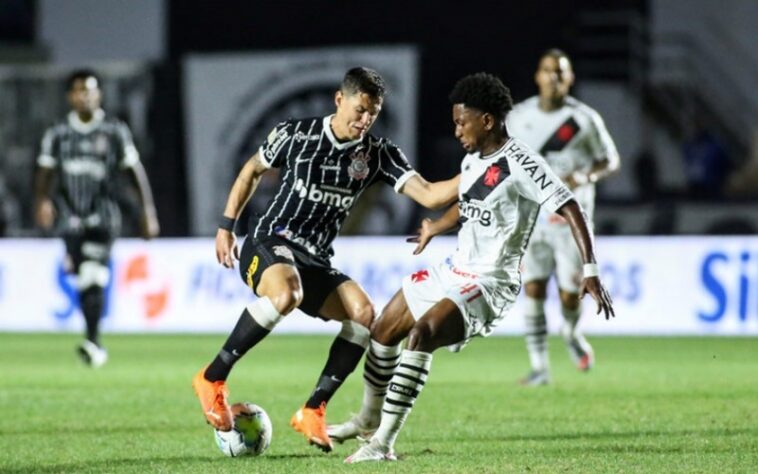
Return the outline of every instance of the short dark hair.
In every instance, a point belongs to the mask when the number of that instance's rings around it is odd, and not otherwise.
[[[69,91],[73,88],[74,84],[77,80],[85,80],[90,77],[95,78],[99,85],[101,81],[99,77],[93,70],[89,69],[77,69],[68,75],[66,81],[66,90]]]
[[[498,77],[487,73],[482,72],[470,75],[459,80],[455,85],[449,97],[452,104],[457,104],[461,103],[465,106],[475,108],[483,112],[491,114],[500,120],[504,119],[507,114],[513,107],[513,102],[509,90]]]
[[[561,49],[557,48],[550,48],[542,53],[540,56],[540,61],[546,57],[551,57],[557,60],[564,58],[570,62],[571,64],[571,60],[567,53]]]
[[[341,90],[348,94],[353,94],[362,92],[376,98],[383,98],[386,91],[386,86],[384,80],[378,72],[372,69],[364,67],[354,67],[347,71],[341,84]]]

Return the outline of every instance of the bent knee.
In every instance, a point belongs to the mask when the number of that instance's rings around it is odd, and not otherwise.
[[[560,298],[562,306],[570,310],[575,310],[579,308],[580,302],[579,295],[575,293],[571,293],[560,291]]]
[[[540,280],[536,280],[528,282],[523,285],[524,292],[527,296],[531,298],[544,300],[547,296],[547,282]]]
[[[408,339],[407,349],[414,351],[431,351],[432,333],[432,329],[427,323],[421,322],[417,322],[409,332]]]
[[[303,297],[303,292],[299,285],[291,285],[280,290],[269,296],[270,299],[273,305],[280,314],[285,315],[291,312],[301,304]]]
[[[350,320],[367,328],[371,328],[376,316],[376,312],[374,306],[369,302],[362,303],[353,305],[349,314]]]

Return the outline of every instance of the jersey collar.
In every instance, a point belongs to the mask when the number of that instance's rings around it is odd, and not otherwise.
[[[489,160],[503,153],[503,152],[511,141],[512,141],[512,137],[509,137],[504,144],[500,148],[493,152],[487,155],[482,155],[480,151],[478,154],[478,158],[481,160]]]
[[[88,122],[82,122],[75,111],[71,111],[68,115],[68,123],[74,130],[80,133],[86,134],[90,132],[100,125],[104,119],[105,113],[102,109],[98,109],[93,112],[93,118]]]
[[[340,150],[346,149],[356,145],[362,142],[364,138],[359,138],[355,140],[347,142],[341,142],[335,137],[331,128],[330,120],[335,115],[333,114],[323,118],[323,128],[326,135],[334,147]]]

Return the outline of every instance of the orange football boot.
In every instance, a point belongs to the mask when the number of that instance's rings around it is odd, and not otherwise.
[[[329,452],[333,450],[333,445],[327,433],[325,419],[326,403],[322,402],[318,408],[314,409],[303,406],[293,415],[290,421],[290,425],[297,431],[303,434],[308,440],[311,445],[314,445],[325,452]]]
[[[228,391],[225,381],[220,381],[212,382],[207,380],[204,375],[207,367],[203,367],[194,377],[192,381],[193,388],[200,402],[207,422],[219,431],[230,431],[233,426],[233,417],[232,412],[227,400],[228,396]]]

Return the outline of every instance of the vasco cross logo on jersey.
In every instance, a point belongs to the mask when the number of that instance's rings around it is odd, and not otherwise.
[[[488,167],[485,173],[483,181],[484,185],[490,188],[496,186],[499,182],[499,177],[502,170],[495,164]]]
[[[356,151],[350,155],[351,162],[348,169],[348,174],[352,179],[361,180],[365,179],[369,173],[369,168],[368,163],[370,156],[362,151]]]

